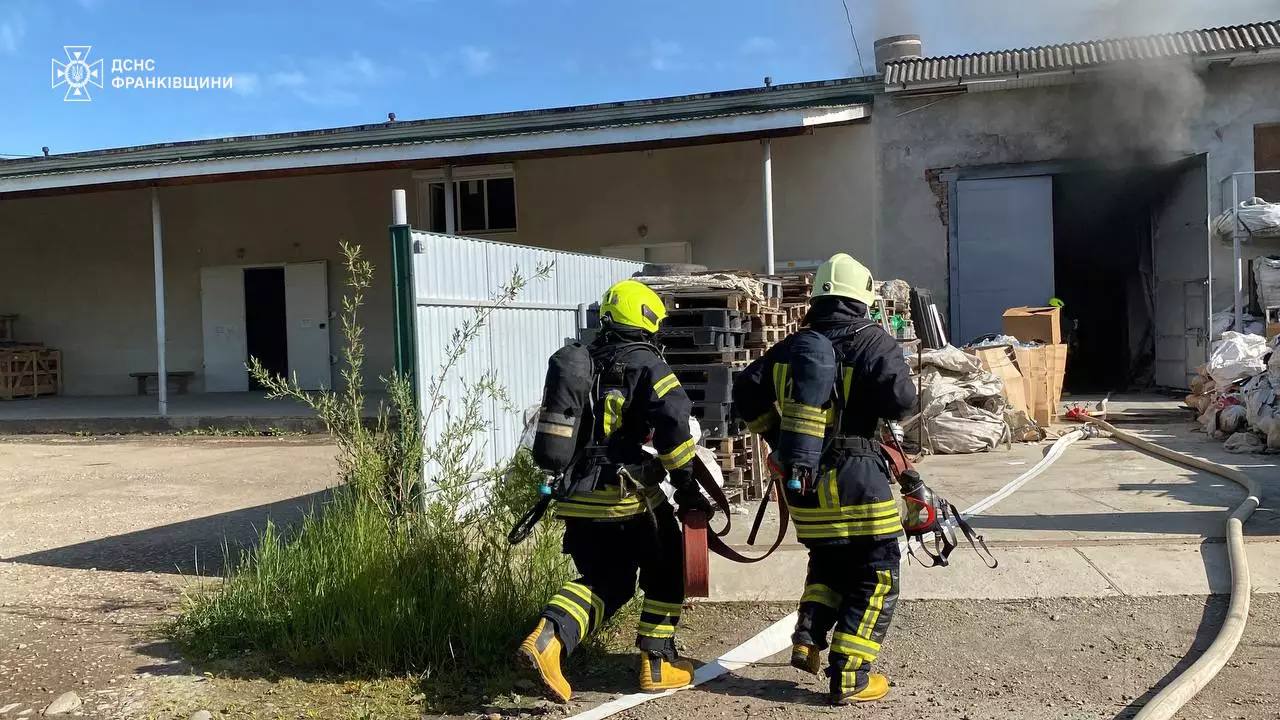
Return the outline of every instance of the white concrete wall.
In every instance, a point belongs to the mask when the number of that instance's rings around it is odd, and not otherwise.
[[[154,309],[149,190],[81,194],[49,198],[0,200],[0,311],[19,313],[19,338],[40,341],[64,351],[64,383],[66,394],[129,394],[136,388],[129,372],[155,370]],[[362,245],[377,271],[374,287],[367,293],[364,317],[368,355],[367,377],[373,382],[392,367],[389,254],[390,190],[410,186],[409,172],[371,172],[164,188],[160,192],[165,227],[168,369],[201,371],[202,357],[199,270],[204,266],[269,264],[323,259],[329,262],[330,309],[337,312],[346,283],[338,240]],[[336,355],[342,346],[337,322],[333,324],[331,347]]]
[[[1109,162],[1140,161],[1157,152],[1176,154],[1208,153],[1208,179],[1213,188],[1212,210],[1220,210],[1217,182],[1234,171],[1253,169],[1253,124],[1280,121],[1280,65],[1214,69],[1199,76],[1199,84],[1181,76],[1124,76],[1108,87],[1077,85],[980,92],[946,97],[878,96],[873,121],[877,146],[879,208],[877,218],[880,273],[933,289],[936,301],[947,302],[947,231],[942,219],[947,211],[925,178],[929,170],[1048,161],[1098,159]],[[1215,308],[1229,301],[1230,247],[1215,254]],[[1162,98],[1156,90],[1173,86],[1187,92]],[[1251,249],[1254,254],[1276,253],[1277,247]]]
[[[519,243],[591,252],[612,245],[690,242],[693,262],[717,268],[763,269],[765,261],[763,222],[762,147],[754,141],[685,148],[519,161],[516,165]],[[873,132],[868,124],[819,129],[807,135],[772,140],[776,260],[823,259],[838,251],[850,252],[874,265],[875,201]],[[641,237],[637,228],[647,226],[647,235]]]

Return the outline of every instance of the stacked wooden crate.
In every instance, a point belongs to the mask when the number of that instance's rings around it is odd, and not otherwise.
[[[24,343],[14,340],[14,327],[17,315],[0,315],[0,401],[60,394],[62,382],[60,351],[47,348],[41,343]]]
[[[61,353],[57,350],[52,350],[38,346],[13,345],[0,348],[0,399],[7,400],[58,394],[61,386]]]

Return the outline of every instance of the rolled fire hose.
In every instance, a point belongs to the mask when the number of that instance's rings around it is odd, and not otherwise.
[[[1214,678],[1225,665],[1240,642],[1245,628],[1250,603],[1251,585],[1242,527],[1260,504],[1261,493],[1257,481],[1242,471],[1173,451],[1116,428],[1097,418],[1085,417],[1084,420],[1110,433],[1115,438],[1170,461],[1231,480],[1244,487],[1249,495],[1227,518],[1226,533],[1232,578],[1230,600],[1226,617],[1214,640],[1197,661],[1179,675],[1149,701],[1133,720],[1169,720]]]

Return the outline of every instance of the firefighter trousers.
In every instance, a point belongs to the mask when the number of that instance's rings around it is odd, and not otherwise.
[[[815,546],[810,546],[806,585],[799,608],[793,643],[815,646],[820,649],[830,648],[828,673],[833,691],[852,692],[866,685],[870,664],[876,660],[888,629],[898,597],[900,552],[895,539]]]
[[[638,584],[644,595],[637,631],[637,648],[675,660],[674,637],[684,598],[683,540],[681,527],[670,505],[663,501],[653,511],[618,520],[565,519],[564,552],[572,557],[581,577],[566,584],[551,599],[541,615],[556,623],[567,656],[592,632],[605,622],[634,596]]]

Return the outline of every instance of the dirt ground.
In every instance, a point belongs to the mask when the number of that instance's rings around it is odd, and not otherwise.
[[[216,576],[223,566],[223,539],[233,548],[269,518],[288,523],[318,499],[335,478],[334,449],[325,438],[129,437],[0,437],[0,719],[38,714],[55,698],[68,690],[80,694],[85,717],[136,716],[148,707],[142,687],[153,677],[191,671],[161,639],[157,625],[176,610],[182,588],[193,582],[196,568]]]
[[[164,642],[158,628],[174,611],[196,568],[215,573],[222,563],[222,538],[234,544],[249,539],[268,517],[286,523],[317,500],[334,477],[333,448],[321,438],[0,438],[0,719],[37,717],[55,697],[72,690],[83,700],[78,717],[184,719],[201,709],[218,718],[282,718],[557,717],[586,709],[635,687],[635,662],[624,627],[614,652],[576,659],[569,672],[580,696],[567,709],[537,700],[530,686],[483,704],[474,700],[472,687],[450,688],[431,678],[311,678],[246,660],[193,667]],[[619,716],[647,720],[670,720],[676,717],[799,717],[820,714],[905,720],[920,718],[1034,720],[1130,717],[1191,649],[1206,646],[1224,611],[1223,598],[1168,596],[1014,601],[922,600],[901,603],[880,667],[895,683],[889,699],[871,706],[835,710],[824,705],[823,681],[797,673],[780,655],[696,689],[648,703]],[[1280,673],[1280,596],[1256,593],[1244,642],[1229,666],[1180,716],[1190,718],[1280,718],[1275,679]],[[681,636],[687,655],[710,660],[792,611],[790,603],[697,604],[686,613]],[[427,702],[423,690],[452,703]]]
[[[1074,599],[1009,602],[918,601],[901,604],[879,666],[894,682],[890,696],[877,704],[837,709],[825,705],[825,681],[794,671],[781,654],[700,687],[650,702],[616,716],[638,720],[671,720],[675,718],[800,718],[821,715],[888,720],[1095,720],[1132,717],[1150,696],[1150,689],[1185,665],[1184,654],[1205,648],[1226,607],[1223,598],[1170,597],[1091,600]],[[399,718],[556,717],[579,712],[634,688],[634,656],[620,651],[571,668],[570,676],[578,696],[567,708],[525,697],[504,697],[454,716],[423,707],[414,679],[374,681],[264,677],[222,668],[194,683],[190,677],[154,678],[147,685],[149,717],[182,718],[201,708],[225,718]],[[1180,716],[1186,718],[1259,719],[1280,717],[1274,680],[1280,670],[1280,597],[1261,594],[1255,600],[1246,637],[1229,666]],[[686,611],[682,634],[689,657],[712,659],[792,611],[788,604],[702,604]]]

